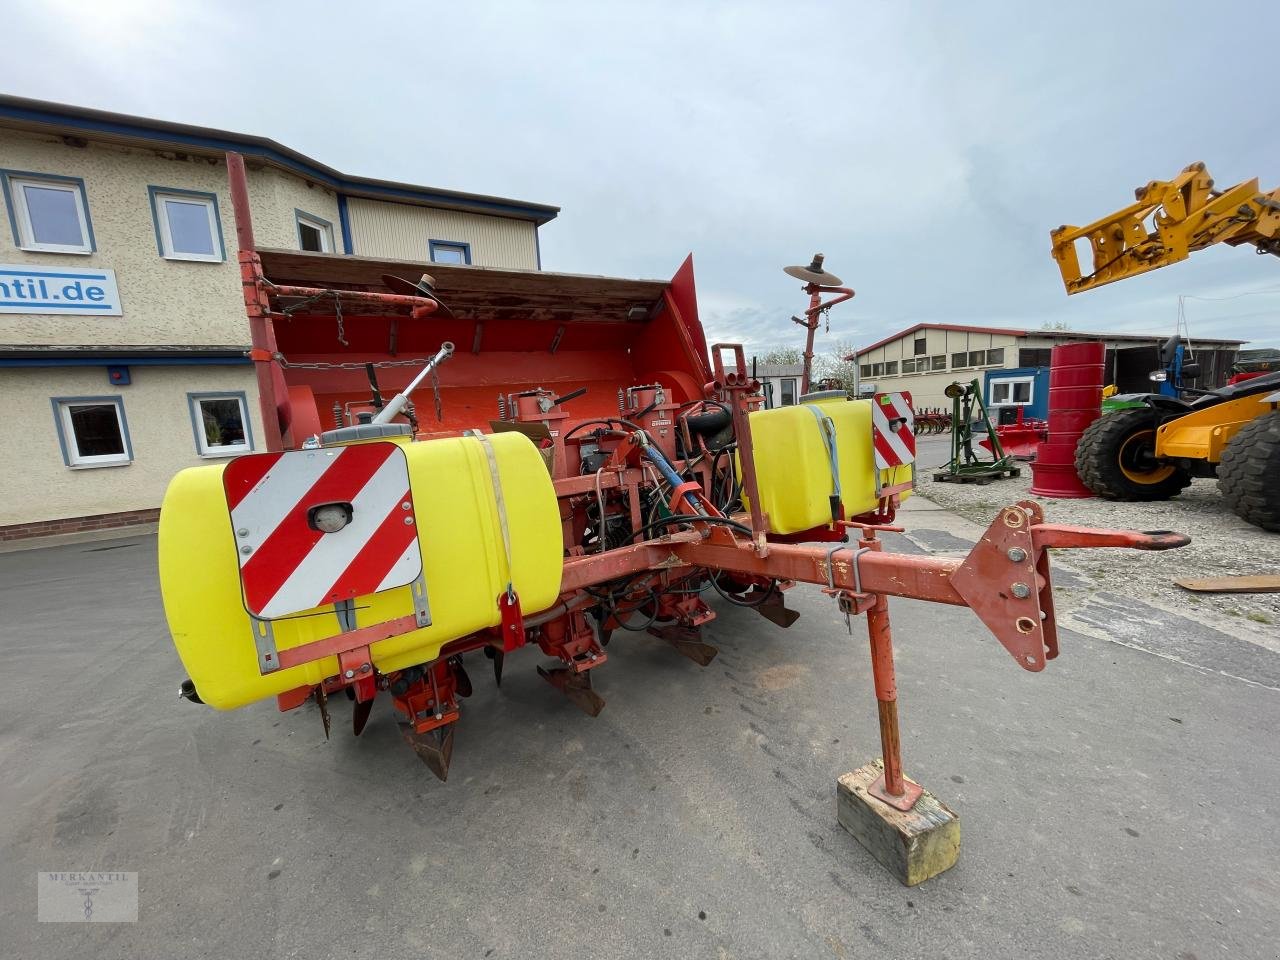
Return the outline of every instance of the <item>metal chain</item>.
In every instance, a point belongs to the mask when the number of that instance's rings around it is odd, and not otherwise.
[[[337,338],[340,344],[345,347],[350,346],[345,337],[344,320],[342,311],[340,295],[334,290],[334,297],[335,311],[337,326]]]
[[[430,373],[430,378],[433,392],[436,417],[438,422],[443,422],[442,405],[439,380],[434,366]]]
[[[369,364],[365,362],[290,362],[282,353],[278,352],[271,357],[285,369],[330,370],[364,370]],[[372,365],[377,368],[412,367],[421,367],[430,362],[431,358],[412,358],[403,360],[385,361],[373,361]]]
[[[281,313],[287,317],[291,317],[295,313],[321,300],[331,298],[333,299],[337,328],[337,340],[343,347],[351,346],[345,337],[344,317],[342,311],[340,291],[334,290],[328,290],[298,302],[282,309]],[[277,286],[269,281],[265,281],[272,286]]]

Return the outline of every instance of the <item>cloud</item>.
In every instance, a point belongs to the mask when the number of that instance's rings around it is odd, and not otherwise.
[[[1068,299],[1049,255],[1049,228],[1064,222],[1087,222],[1128,202],[1133,187],[1203,159],[1224,184],[1260,175],[1266,188],[1280,184],[1280,136],[1255,94],[1270,82],[1267,57],[1240,54],[1241,22],[1259,37],[1275,31],[1280,9],[1264,2],[1220,4],[1208,19],[1200,8],[1148,2],[1011,7],[1001,2],[878,4],[475,2],[462,5],[366,2],[355,17],[346,3],[148,2],[23,2],[7,12],[6,29],[15,38],[0,69],[4,89],[17,94],[263,134],[352,173],[557,203],[564,211],[541,235],[546,269],[647,277],[669,277],[689,250],[695,252],[704,321],[713,338],[741,339],[756,347],[801,343],[802,330],[788,320],[805,301],[780,268],[820,252],[859,296],[834,312],[825,345],[848,339],[866,343],[922,320],[1034,326],[1057,320],[1081,329],[1172,331],[1179,295],[1280,286],[1280,263],[1242,250],[1211,249],[1171,268]],[[1192,330],[1276,343],[1280,330],[1266,299],[1189,307]]]

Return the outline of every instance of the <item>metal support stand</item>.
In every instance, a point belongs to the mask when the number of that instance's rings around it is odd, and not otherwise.
[[[897,694],[890,621],[887,596],[878,593],[874,604],[867,612],[867,618],[874,683],[878,706],[884,772],[868,789],[869,794],[899,810],[906,811],[911,809],[923,791],[921,785],[905,780],[902,770],[901,748],[897,707]]]

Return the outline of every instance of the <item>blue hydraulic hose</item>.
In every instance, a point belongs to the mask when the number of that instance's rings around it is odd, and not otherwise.
[[[661,451],[646,441],[642,447],[642,452],[656,467],[673,489],[686,482],[677,473]],[[704,513],[702,506],[692,491],[687,491],[684,495],[686,500],[696,513],[700,515]]]

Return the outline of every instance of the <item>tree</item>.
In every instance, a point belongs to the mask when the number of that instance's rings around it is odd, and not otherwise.
[[[1045,321],[1040,325],[1040,330],[1044,331],[1059,332],[1063,332],[1071,330],[1070,324],[1065,321]]]
[[[762,362],[773,364],[797,364],[803,362],[803,351],[795,347],[787,347],[783,348],[776,348],[763,355]]]
[[[851,393],[855,390],[856,364],[844,358],[854,353],[855,346],[851,343],[839,342],[828,351],[815,357],[813,376],[813,381],[825,380],[832,381],[841,389]]]

